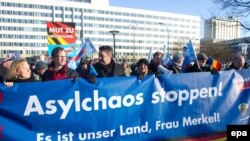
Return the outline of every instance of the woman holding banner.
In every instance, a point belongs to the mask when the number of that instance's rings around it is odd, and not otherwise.
[[[13,86],[13,82],[16,83],[33,82],[37,81],[35,80],[33,76],[32,78],[30,67],[26,59],[21,59],[14,61],[11,66],[6,75],[4,79],[4,83],[7,87],[11,87]]]
[[[137,67],[136,65],[136,70],[133,75],[138,77],[139,80],[142,80],[146,75],[151,74],[153,73],[149,70],[149,63],[147,59],[141,58],[143,59],[141,59],[136,63]]]

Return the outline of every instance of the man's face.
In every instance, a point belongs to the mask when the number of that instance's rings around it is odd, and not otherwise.
[[[157,65],[158,65],[162,64],[163,56],[162,55],[158,55],[153,58],[153,62]]]
[[[234,68],[235,66],[237,69],[241,69],[244,65],[245,63],[245,59],[242,57],[235,57],[233,61]]]
[[[102,64],[106,65],[110,63],[112,58],[112,54],[108,52],[104,51],[100,51],[99,54],[99,62]]]
[[[198,60],[200,67],[204,67],[205,66],[207,61],[204,59],[200,59]]]
[[[56,66],[64,66],[67,62],[67,57],[65,51],[59,51],[55,57],[53,57],[53,61],[54,61]]]
[[[39,69],[38,72],[40,75],[43,75],[44,73],[47,69],[46,67],[43,67]]]

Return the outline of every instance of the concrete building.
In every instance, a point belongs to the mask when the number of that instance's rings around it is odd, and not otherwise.
[[[248,62],[249,64],[250,62],[250,37],[245,37],[241,38],[230,40],[223,42],[230,45],[231,48],[232,46],[233,52],[235,54],[239,52],[243,54],[245,58]]]
[[[77,46],[81,45],[86,37],[90,38],[90,39],[97,48],[102,45],[108,45],[113,46],[113,36],[109,31],[116,30],[120,32],[115,35],[116,41],[116,58],[118,62],[125,60],[129,62],[134,62],[142,57],[147,58],[150,48],[152,47],[154,51],[169,51],[173,53],[177,51],[182,51],[183,45],[184,47],[190,38],[197,49],[200,45],[200,17],[188,15],[136,9],[110,6],[108,0],[0,0],[0,58],[4,57],[11,51],[18,51],[22,57],[35,56],[33,55],[47,54],[47,35],[46,22],[51,21],[72,22],[76,23],[77,37]]]
[[[212,17],[212,18],[205,20],[204,31],[204,38],[205,40],[218,41],[222,41],[235,39],[240,38],[240,25],[239,20],[231,18],[225,19],[216,17]]]

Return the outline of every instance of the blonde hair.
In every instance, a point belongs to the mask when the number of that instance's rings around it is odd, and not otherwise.
[[[26,63],[27,61],[27,60],[23,58],[18,60],[17,60],[13,62],[11,66],[6,75],[5,80],[9,81],[11,80],[15,80],[19,77],[18,76],[17,74],[19,69],[25,61]]]

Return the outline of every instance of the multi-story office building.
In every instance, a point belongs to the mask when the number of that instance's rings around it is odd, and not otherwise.
[[[231,18],[225,19],[216,17],[212,17],[212,18],[205,20],[204,31],[204,39],[206,40],[219,41],[230,40],[240,38],[240,21],[236,19]]]
[[[84,39],[88,37],[97,48],[102,45],[108,45],[113,46],[113,36],[110,31],[115,30],[120,31],[115,35],[116,53],[116,58],[119,62],[124,59],[130,62],[133,62],[142,57],[146,58],[151,47],[155,51],[169,51],[173,53],[177,51],[181,51],[190,38],[192,40],[195,47],[199,49],[200,41],[200,17],[195,16],[172,13],[126,8],[110,6],[108,0],[0,0],[0,57],[5,57],[5,55],[14,50],[19,52],[22,57],[38,55],[43,54],[47,54],[47,37],[46,22],[51,21],[72,22],[76,23],[77,37],[77,46],[79,46],[83,43]]]

